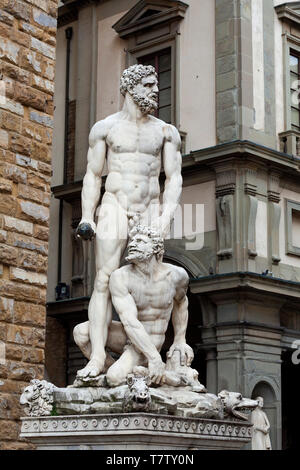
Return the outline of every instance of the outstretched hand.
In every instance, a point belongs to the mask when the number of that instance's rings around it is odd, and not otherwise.
[[[193,350],[190,346],[185,343],[173,343],[173,344],[170,348],[167,354],[167,358],[170,359],[175,351],[179,351],[180,355],[180,365],[183,366],[190,366],[194,358],[194,355]]]

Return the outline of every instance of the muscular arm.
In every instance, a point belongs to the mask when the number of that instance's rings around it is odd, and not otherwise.
[[[174,332],[174,341],[169,351],[169,358],[175,350],[179,350],[181,358],[181,365],[190,365],[194,357],[192,349],[186,343],[186,333],[188,321],[188,300],[186,295],[189,279],[187,273],[182,269],[180,268],[175,270],[176,283],[177,285],[172,315],[172,321]]]
[[[88,222],[95,230],[94,218],[95,210],[99,201],[101,186],[101,177],[105,160],[106,152],[106,143],[105,141],[107,128],[103,120],[94,125],[90,133],[89,140],[89,147],[87,159],[88,161],[86,174],[83,180],[82,197],[82,218],[81,222]]]
[[[165,174],[166,178],[163,196],[163,209],[161,217],[161,229],[163,237],[166,237],[170,229],[170,225],[174,216],[174,214],[179,202],[182,190],[182,182],[181,169],[182,159],[180,151],[181,143],[180,135],[175,127],[171,125],[168,125],[165,130],[166,135],[163,150],[163,161]]]
[[[152,361],[161,360],[160,355],[141,322],[138,319],[138,311],[134,300],[128,290],[125,279],[127,275],[121,269],[113,272],[110,278],[110,283],[109,285],[113,304],[119,316],[128,337],[137,350],[144,354],[148,361]]]

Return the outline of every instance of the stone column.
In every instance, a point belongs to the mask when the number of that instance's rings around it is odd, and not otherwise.
[[[0,347],[0,450],[32,448],[31,444],[19,440],[19,417],[23,413],[19,405],[19,393],[32,378],[42,379],[44,375],[44,351],[48,249],[52,127],[56,33],[57,0],[50,1],[40,0],[2,0],[0,14],[0,66],[1,74],[0,121]]]

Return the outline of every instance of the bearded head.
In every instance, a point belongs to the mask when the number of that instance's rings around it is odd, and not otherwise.
[[[131,263],[135,263],[148,261],[152,256],[156,256],[158,260],[162,259],[164,251],[164,242],[160,235],[150,228],[145,226],[140,225],[136,225],[130,232],[130,238],[128,246],[128,255],[125,260]]]
[[[158,84],[157,75],[154,67],[150,65],[146,65],[136,64],[123,71],[120,82],[120,90],[124,97],[128,91],[136,104],[140,109],[143,114],[153,114],[156,110],[158,106]]]

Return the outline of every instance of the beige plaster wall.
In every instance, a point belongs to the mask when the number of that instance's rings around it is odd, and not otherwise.
[[[180,211],[177,212],[177,217],[181,215],[183,235],[188,236],[194,233],[210,232],[216,230],[215,192],[215,180],[203,183],[189,186],[183,188],[180,205]],[[197,212],[198,219],[196,223],[196,205],[198,205]],[[201,232],[196,228],[201,226]]]
[[[119,83],[121,74],[126,65],[126,54],[124,50],[126,47],[126,41],[120,39],[116,32],[112,29],[112,25],[118,21],[126,12],[122,12],[113,16],[108,17],[98,22],[98,51],[97,78],[97,113],[96,111],[97,120],[103,119],[107,116],[120,110],[123,99],[119,91]]]
[[[66,27],[57,29],[56,65],[55,82],[54,107],[55,107],[54,116],[53,148],[52,153],[52,167],[53,173],[51,181],[51,186],[55,186],[63,184],[64,159],[64,138],[65,116],[65,91],[66,69],[66,44],[65,31]],[[57,276],[59,213],[59,201],[51,194],[50,211],[51,228],[49,238],[49,252],[52,260],[48,264],[47,302],[55,300],[55,287],[57,284]],[[77,40],[77,22],[73,22],[67,26],[73,28],[73,35],[70,46],[70,85],[69,92],[70,100],[76,99],[77,56],[76,50]],[[64,257],[62,277],[62,281],[69,283],[70,279],[70,275],[69,268],[67,268],[68,274],[65,270],[67,265],[71,266],[71,244],[67,242],[63,248]],[[70,224],[70,217],[66,215],[69,208],[65,202],[65,211],[64,216],[65,224]]]
[[[185,18],[180,25],[179,46],[180,50],[179,71],[179,79],[178,100],[180,104],[179,109],[179,128],[188,133],[186,149],[187,153],[191,151],[216,145],[216,132],[215,69],[215,2],[211,0],[189,0]]]

